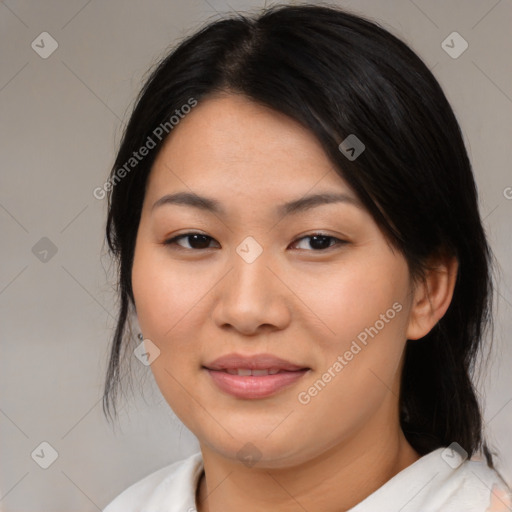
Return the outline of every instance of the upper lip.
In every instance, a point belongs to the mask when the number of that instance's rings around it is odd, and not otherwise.
[[[265,370],[263,369],[276,369],[290,371],[294,371],[308,369],[307,367],[294,364],[288,361],[270,354],[259,354],[248,356],[232,353],[220,357],[204,365],[204,367],[213,370],[238,369]]]

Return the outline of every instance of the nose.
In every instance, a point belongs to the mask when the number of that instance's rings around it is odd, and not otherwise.
[[[231,260],[231,270],[215,288],[215,304],[213,308],[212,317],[216,325],[225,330],[234,330],[249,337],[262,332],[270,332],[283,329],[289,324],[291,317],[290,309],[292,293],[285,283],[277,264],[273,263],[269,254],[265,250],[253,261],[247,260],[234,251]]]

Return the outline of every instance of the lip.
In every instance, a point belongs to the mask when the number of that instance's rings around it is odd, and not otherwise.
[[[298,365],[284,359],[275,356],[271,354],[259,354],[248,356],[244,356],[240,354],[232,353],[220,357],[211,362],[204,365],[207,369],[214,370],[220,370],[244,368],[254,370],[273,368],[278,368],[279,370],[292,371],[302,370],[308,368],[304,365]]]
[[[260,354],[252,356],[244,356],[237,354],[227,354],[203,366],[210,376],[214,384],[222,391],[238,398],[245,399],[259,399],[269,397],[289,387],[301,379],[311,369],[304,366],[298,365],[269,354]],[[233,370],[236,369],[249,369],[253,370],[278,369],[280,373],[265,375],[254,375],[246,376],[229,374],[226,370]]]

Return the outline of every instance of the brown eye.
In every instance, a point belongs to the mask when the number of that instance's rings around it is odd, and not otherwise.
[[[303,240],[310,239],[310,241],[306,244],[310,247],[301,248],[308,250],[311,248],[316,252],[322,251],[331,247],[338,245],[346,244],[347,242],[332,236],[319,233],[308,235],[300,238],[298,241],[299,242]],[[334,241],[334,243],[330,242]]]
[[[181,248],[186,249],[195,249],[199,250],[204,249],[208,249],[210,241],[214,239],[204,234],[196,233],[186,233],[170,239],[164,242],[164,245],[177,245]],[[188,247],[182,245],[177,242],[183,239],[188,239]]]
[[[169,246],[177,246],[182,249],[189,250],[201,250],[211,248],[210,242],[214,240],[212,237],[199,233],[191,233],[193,232],[179,235],[164,242],[164,245]],[[300,238],[292,245],[297,245],[298,243],[308,239],[307,246],[299,249],[303,250],[309,250],[313,249],[313,252],[320,252],[337,245],[341,245],[349,243],[345,241],[332,236],[320,233],[315,233]],[[183,240],[187,240],[188,246],[186,246],[177,242]]]

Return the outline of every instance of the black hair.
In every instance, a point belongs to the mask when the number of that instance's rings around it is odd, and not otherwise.
[[[257,103],[287,115],[305,126],[320,142],[336,171],[351,186],[393,246],[404,255],[413,278],[422,279],[431,256],[444,254],[458,258],[458,271],[452,301],[445,315],[421,341],[406,341],[399,402],[401,427],[410,444],[422,455],[456,441],[470,456],[481,447],[491,468],[493,457],[483,439],[483,421],[473,378],[477,359],[492,321],[492,258],[479,213],[475,181],[459,125],[441,87],[426,65],[406,44],[378,24],[338,8],[318,5],[276,5],[256,15],[236,15],[211,22],[184,40],[158,63],[143,87],[127,125],[110,176],[106,238],[118,270],[119,311],[106,378],[103,403],[104,414],[116,413],[121,347],[126,343],[127,321],[134,304],[131,276],[136,238],[148,175],[166,137],[155,137],[156,127],[169,126],[170,116],[192,100],[200,102],[217,93],[240,94]],[[118,171],[150,138],[156,147],[120,180]],[[338,147],[350,135],[355,135],[366,148],[356,159],[350,159]]]

